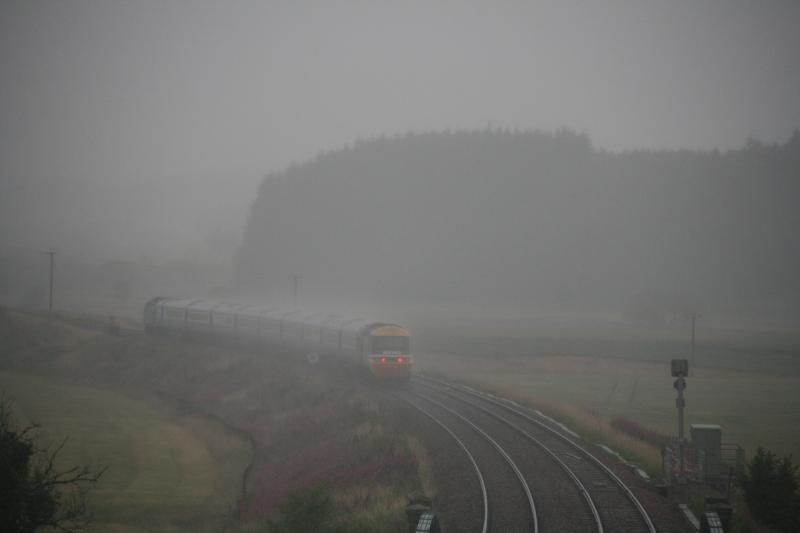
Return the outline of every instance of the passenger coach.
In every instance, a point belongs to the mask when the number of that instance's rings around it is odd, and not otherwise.
[[[366,367],[378,378],[384,380],[408,380],[413,363],[408,329],[399,325],[321,313],[308,314],[298,310],[288,310],[241,303],[194,299],[175,299],[158,297],[146,302],[143,317],[146,332],[178,332],[194,336],[253,343],[307,354],[311,360],[317,357],[334,357]]]

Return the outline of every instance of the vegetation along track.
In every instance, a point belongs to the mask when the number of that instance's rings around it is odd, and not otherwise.
[[[419,376],[406,394],[418,401],[426,401],[460,418],[471,427],[472,431],[492,440],[497,448],[505,450],[509,464],[515,464],[520,480],[529,480],[530,491],[536,503],[532,528],[495,522],[497,515],[506,513],[507,506],[498,507],[490,505],[489,531],[536,531],[537,525],[542,532],[578,532],[595,531],[603,533],[628,532],[656,533],[656,529],[646,511],[631,491],[612,471],[574,440],[514,403],[461,386]],[[496,485],[497,492],[493,498],[490,490],[490,502],[501,500],[517,501],[517,496],[504,497],[503,490],[511,486],[507,480]],[[479,466],[483,456],[475,453]],[[483,471],[499,469],[489,466]]]

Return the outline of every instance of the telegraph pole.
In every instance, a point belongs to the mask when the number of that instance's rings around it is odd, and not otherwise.
[[[53,305],[54,279],[54,257],[56,252],[52,247],[49,250],[41,252],[48,255],[49,255],[50,264],[49,267],[49,306],[48,308],[51,313]]]
[[[294,307],[297,308],[298,294],[298,284],[300,279],[302,279],[302,276],[298,275],[294,275],[292,276],[293,282],[293,293]]]
[[[685,472],[685,448],[684,425],[684,419],[685,399],[683,393],[685,386],[685,380],[683,377],[679,377],[674,384],[678,392],[678,396],[676,400],[676,404],[678,412],[679,464],[679,473],[681,480],[684,476]]]

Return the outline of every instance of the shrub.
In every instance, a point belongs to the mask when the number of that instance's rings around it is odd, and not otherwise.
[[[298,490],[290,494],[285,503],[280,506],[280,517],[276,522],[270,521],[268,528],[270,533],[356,533],[364,529],[360,527],[334,524],[332,519],[333,503],[329,492],[323,485],[310,488]]]
[[[791,456],[779,459],[771,452],[759,447],[755,455],[748,466],[747,471],[741,481],[746,502],[754,517],[765,524],[772,526],[781,531],[800,531],[800,481],[797,475],[797,467],[792,464]]]
[[[329,518],[331,511],[331,499],[327,491],[321,486],[308,489],[299,490],[290,494],[285,502],[280,508],[280,520],[270,523],[269,531],[274,533],[293,532],[297,533],[323,531],[327,529],[325,523]]]

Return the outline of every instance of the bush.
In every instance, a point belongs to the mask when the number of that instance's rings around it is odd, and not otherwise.
[[[332,503],[328,492],[324,487],[319,486],[295,491],[288,496],[287,501],[280,506],[280,519],[275,522],[270,522],[268,530],[272,533],[303,533],[332,532],[336,531],[329,522],[332,509]]]
[[[291,492],[286,501],[279,508],[280,518],[276,521],[269,521],[268,526],[269,533],[369,533],[370,527],[358,524],[335,524],[332,516],[333,506],[328,489],[322,485],[308,488]]]
[[[800,531],[800,481],[797,474],[798,467],[792,464],[791,456],[779,459],[771,452],[759,447],[741,481],[745,499],[750,510],[754,517],[765,524],[786,532]]]

